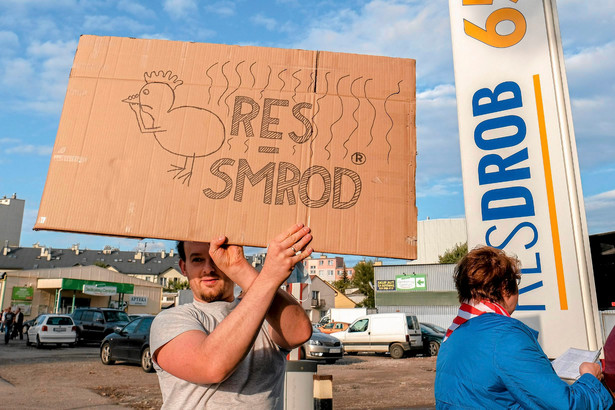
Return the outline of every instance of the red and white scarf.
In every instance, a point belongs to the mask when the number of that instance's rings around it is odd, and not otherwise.
[[[463,302],[458,310],[458,314],[447,331],[443,342],[447,340],[454,330],[464,323],[471,319],[486,313],[494,313],[510,317],[510,315],[500,304],[486,300],[476,302],[472,300]]]

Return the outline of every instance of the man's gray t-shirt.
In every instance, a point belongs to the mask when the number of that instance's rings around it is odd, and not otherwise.
[[[270,337],[266,323],[264,323],[251,349],[232,375],[221,383],[199,385],[180,379],[161,369],[154,360],[154,366],[158,375],[163,401],[163,409],[198,408],[226,409],[231,408],[274,409],[283,408],[283,392],[285,368],[285,355]],[[150,335],[150,346],[153,353],[170,341],[184,332],[195,330],[211,333],[215,328],[239,303],[239,299],[229,303],[222,301],[207,303],[197,301],[166,310],[158,314],[152,324]]]

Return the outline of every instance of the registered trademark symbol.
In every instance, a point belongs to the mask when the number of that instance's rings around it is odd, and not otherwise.
[[[352,162],[356,165],[361,165],[365,163],[366,161],[366,157],[363,153],[357,152],[353,154],[352,154],[351,158]]]

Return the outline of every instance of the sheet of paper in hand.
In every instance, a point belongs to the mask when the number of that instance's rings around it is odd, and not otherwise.
[[[592,351],[574,348],[570,348],[560,356],[554,360],[553,359],[552,365],[558,376],[566,381],[574,381],[580,377],[579,366],[584,362],[597,362],[601,349]]]

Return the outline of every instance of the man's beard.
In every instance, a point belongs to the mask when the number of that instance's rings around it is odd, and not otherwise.
[[[200,300],[207,303],[218,301],[222,301],[225,300],[225,294],[226,286],[223,285],[219,287],[200,289],[198,291],[198,295]]]
[[[201,291],[200,298],[201,300],[207,303],[215,302],[216,301],[220,301],[224,299],[223,296],[223,290],[221,290],[215,294],[209,293],[210,294],[205,294]]]

